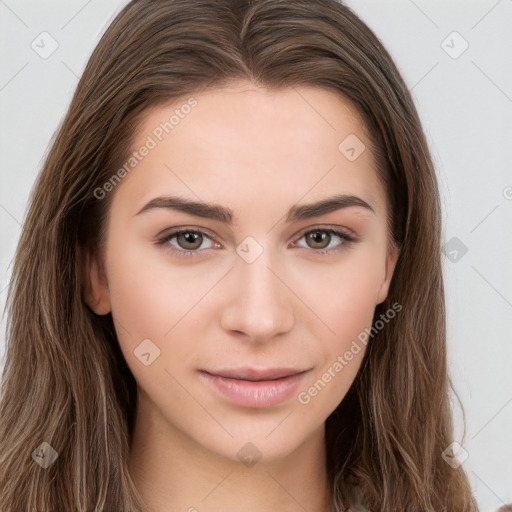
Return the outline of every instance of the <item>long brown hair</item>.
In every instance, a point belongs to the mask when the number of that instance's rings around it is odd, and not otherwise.
[[[126,160],[141,116],[147,109],[243,78],[270,89],[305,85],[330,89],[350,100],[364,120],[388,197],[390,238],[402,249],[386,300],[376,308],[375,319],[397,302],[403,307],[391,324],[370,339],[363,363],[349,392],[326,422],[328,465],[336,511],[346,510],[349,490],[354,483],[360,484],[373,511],[461,512],[478,510],[463,467],[452,468],[441,455],[451,443],[453,432],[446,350],[445,307],[441,263],[441,211],[435,172],[416,110],[410,94],[393,61],[373,32],[348,8],[335,0],[133,0],[116,16],[92,54],[34,188],[15,257],[8,295],[7,344],[0,400],[0,454],[1,486],[0,509],[4,512],[37,511],[137,511],[145,509],[126,468],[136,405],[136,383],[120,351],[111,315],[97,316],[84,303],[84,252],[103,243],[105,221],[113,191],[100,201],[93,192],[107,183]],[[32,454],[45,441],[59,455],[47,469],[35,463]]]

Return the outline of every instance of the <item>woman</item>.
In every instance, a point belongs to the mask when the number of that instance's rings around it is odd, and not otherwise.
[[[0,510],[154,511],[271,510],[473,511],[477,509],[464,469],[452,458],[452,425],[446,357],[445,315],[440,246],[441,220],[436,178],[418,116],[409,93],[388,53],[367,26],[337,0],[290,1],[136,0],[129,3],[109,27],[91,57],[34,190],[15,260],[9,294],[9,330],[0,406],[2,489]]]

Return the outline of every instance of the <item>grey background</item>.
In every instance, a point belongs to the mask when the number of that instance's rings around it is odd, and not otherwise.
[[[351,0],[347,2],[379,36],[395,60],[414,96],[437,168],[444,209],[444,240],[447,244],[444,268],[447,298],[450,371],[457,392],[463,401],[467,416],[467,433],[463,445],[468,457],[463,463],[483,512],[512,501],[512,375],[510,369],[512,358],[512,167],[512,25],[512,0],[448,1],[416,0]],[[4,308],[12,260],[32,187],[87,60],[101,34],[125,2],[98,0],[70,1],[0,0],[0,42],[2,59],[0,63],[0,233],[0,309]],[[1,367],[5,349],[5,319],[3,315],[1,324],[0,349]],[[460,412],[456,409],[456,440],[462,444],[462,425]],[[54,44],[59,45],[51,55],[44,55]]]

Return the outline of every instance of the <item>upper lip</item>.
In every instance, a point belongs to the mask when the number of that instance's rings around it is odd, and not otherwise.
[[[278,379],[292,376],[306,371],[308,371],[289,367],[279,367],[260,369],[245,367],[239,367],[241,368],[236,368],[213,370],[202,370],[205,372],[213,376],[250,381],[265,381]]]

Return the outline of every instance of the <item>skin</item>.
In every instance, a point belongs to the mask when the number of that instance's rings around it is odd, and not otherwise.
[[[87,304],[100,316],[112,312],[122,352],[138,384],[138,412],[128,468],[149,510],[214,512],[299,511],[325,512],[331,504],[325,465],[324,422],[346,394],[365,354],[363,349],[307,404],[300,404],[296,395],[312,386],[351,345],[359,333],[371,327],[375,306],[385,300],[398,253],[387,237],[385,189],[378,180],[368,138],[354,108],[338,94],[318,88],[303,87],[269,91],[244,81],[225,88],[194,95],[199,104],[116,186],[110,207],[104,251],[89,254]],[[289,366],[308,370],[293,397],[271,407],[248,407],[233,404],[209,386],[197,370],[240,366],[266,367]],[[159,207],[137,214],[150,199],[171,194],[230,207],[234,216],[233,225]],[[372,206],[373,212],[360,206],[347,207],[314,218],[285,223],[285,213],[294,205],[312,203],[338,193],[357,196]],[[169,119],[179,102],[147,111],[132,147],[139,148],[159,123]],[[163,231],[182,226],[208,232],[200,242],[173,239],[160,246],[154,242]],[[337,148],[349,134],[355,134],[368,148],[352,162]],[[305,236],[308,232],[331,227],[351,232],[357,239],[350,244],[334,235],[316,243]],[[249,264],[235,250],[250,235],[264,250],[258,258]],[[148,367],[133,353],[144,339],[150,339],[161,353]],[[249,441],[257,448],[262,457],[250,468],[240,461],[236,453]],[[197,251],[197,256],[179,257],[174,251]],[[329,254],[319,254],[321,249],[339,249]]]

